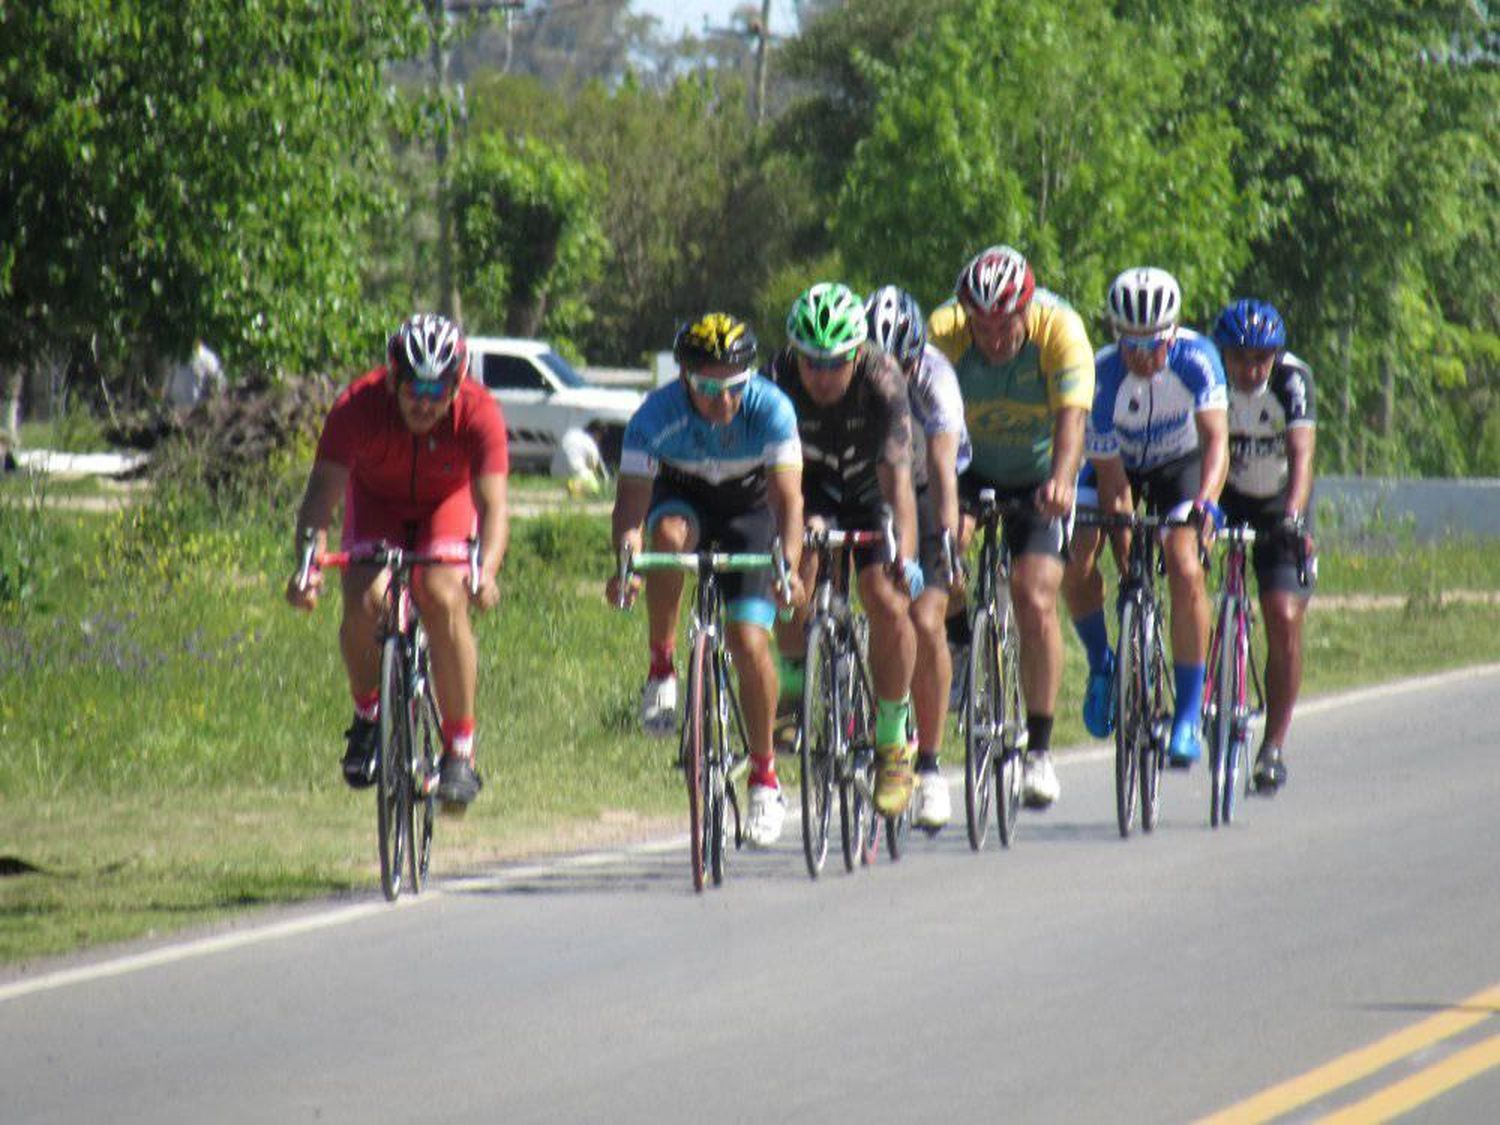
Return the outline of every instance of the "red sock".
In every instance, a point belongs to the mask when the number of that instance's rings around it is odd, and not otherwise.
[[[648,674],[650,679],[662,679],[672,677],[675,673],[673,657],[673,645],[670,641],[662,645],[651,644],[650,649],[650,665]]]
[[[764,758],[752,756],[750,760],[749,778],[750,784],[774,788],[780,787],[776,774],[775,759],[774,753]]]
[[[473,716],[462,719],[445,719],[441,725],[441,734],[445,749],[456,757],[462,759],[472,759],[475,723]]]
[[[353,698],[355,713],[358,718],[368,721],[373,721],[378,717],[379,709],[379,687],[363,696],[355,694]]]

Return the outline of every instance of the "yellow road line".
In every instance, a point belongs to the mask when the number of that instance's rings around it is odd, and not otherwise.
[[[1360,1101],[1321,1119],[1321,1125],[1363,1125],[1374,1122],[1385,1122],[1500,1064],[1500,1034],[1467,1048]]]
[[[1348,1053],[1302,1075],[1272,1087],[1241,1102],[1200,1120],[1199,1125],[1245,1125],[1270,1121],[1332,1091],[1348,1085],[1416,1051],[1466,1030],[1500,1012],[1500,985],[1496,985],[1410,1027],[1391,1034],[1367,1046]]]

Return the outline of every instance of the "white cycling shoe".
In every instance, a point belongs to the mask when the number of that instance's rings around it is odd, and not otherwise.
[[[665,738],[672,736],[677,730],[677,707],[678,703],[677,680],[675,675],[659,679],[648,679],[642,691],[640,709],[640,719],[643,730],[652,737]]]
[[[919,828],[935,832],[948,823],[952,815],[950,794],[948,782],[939,771],[918,772],[913,803],[913,823]]]
[[[1028,753],[1025,758],[1022,787],[1024,804],[1029,808],[1039,809],[1048,807],[1056,801],[1060,793],[1060,787],[1050,753],[1043,750]]]
[[[753,847],[768,848],[776,843],[782,833],[786,812],[786,805],[781,788],[751,784],[749,791],[749,807],[745,830],[746,841]]]

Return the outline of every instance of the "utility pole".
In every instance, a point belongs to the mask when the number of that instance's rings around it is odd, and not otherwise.
[[[454,276],[454,226],[448,198],[449,125],[445,114],[435,137],[434,152],[436,167],[436,207],[438,226],[438,289],[439,311],[457,322],[462,320],[461,298]],[[430,24],[430,57],[435,95],[440,104],[446,105],[448,86],[448,55],[444,32],[449,14],[484,14],[505,10],[509,29],[509,13],[524,7],[524,0],[426,0]]]
[[[709,27],[705,18],[704,34],[756,39],[754,71],[752,82],[750,114],[753,124],[758,127],[764,122],[768,63],[768,43],[774,37],[770,31],[770,20],[771,0],[762,0],[759,17],[753,17],[742,27]]]

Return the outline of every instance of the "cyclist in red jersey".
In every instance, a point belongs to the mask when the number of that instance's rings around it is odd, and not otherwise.
[[[443,754],[437,797],[447,805],[468,805],[483,784],[473,765],[477,656],[467,607],[488,610],[499,601],[497,576],[508,545],[508,448],[502,411],[482,386],[468,379],[469,355],[463,333],[445,317],[429,314],[410,317],[389,340],[387,362],[344,388],[326,419],[296,523],[299,545],[305,528],[313,531],[320,551],[340,498],[345,501],[341,548],[354,551],[383,542],[409,550],[428,552],[462,551],[469,536],[477,534],[482,560],[478,593],[470,593],[461,567],[423,567],[415,573],[412,590],[429,636],[433,686],[442,717]],[[368,566],[346,568],[342,575],[343,611],[339,640],[356,711],[342,764],[346,784],[360,789],[373,783],[378,733],[379,661],[376,632],[387,579],[383,570]],[[321,576],[314,572],[305,590],[292,578],[285,593],[291,606],[311,611],[321,593]]]

